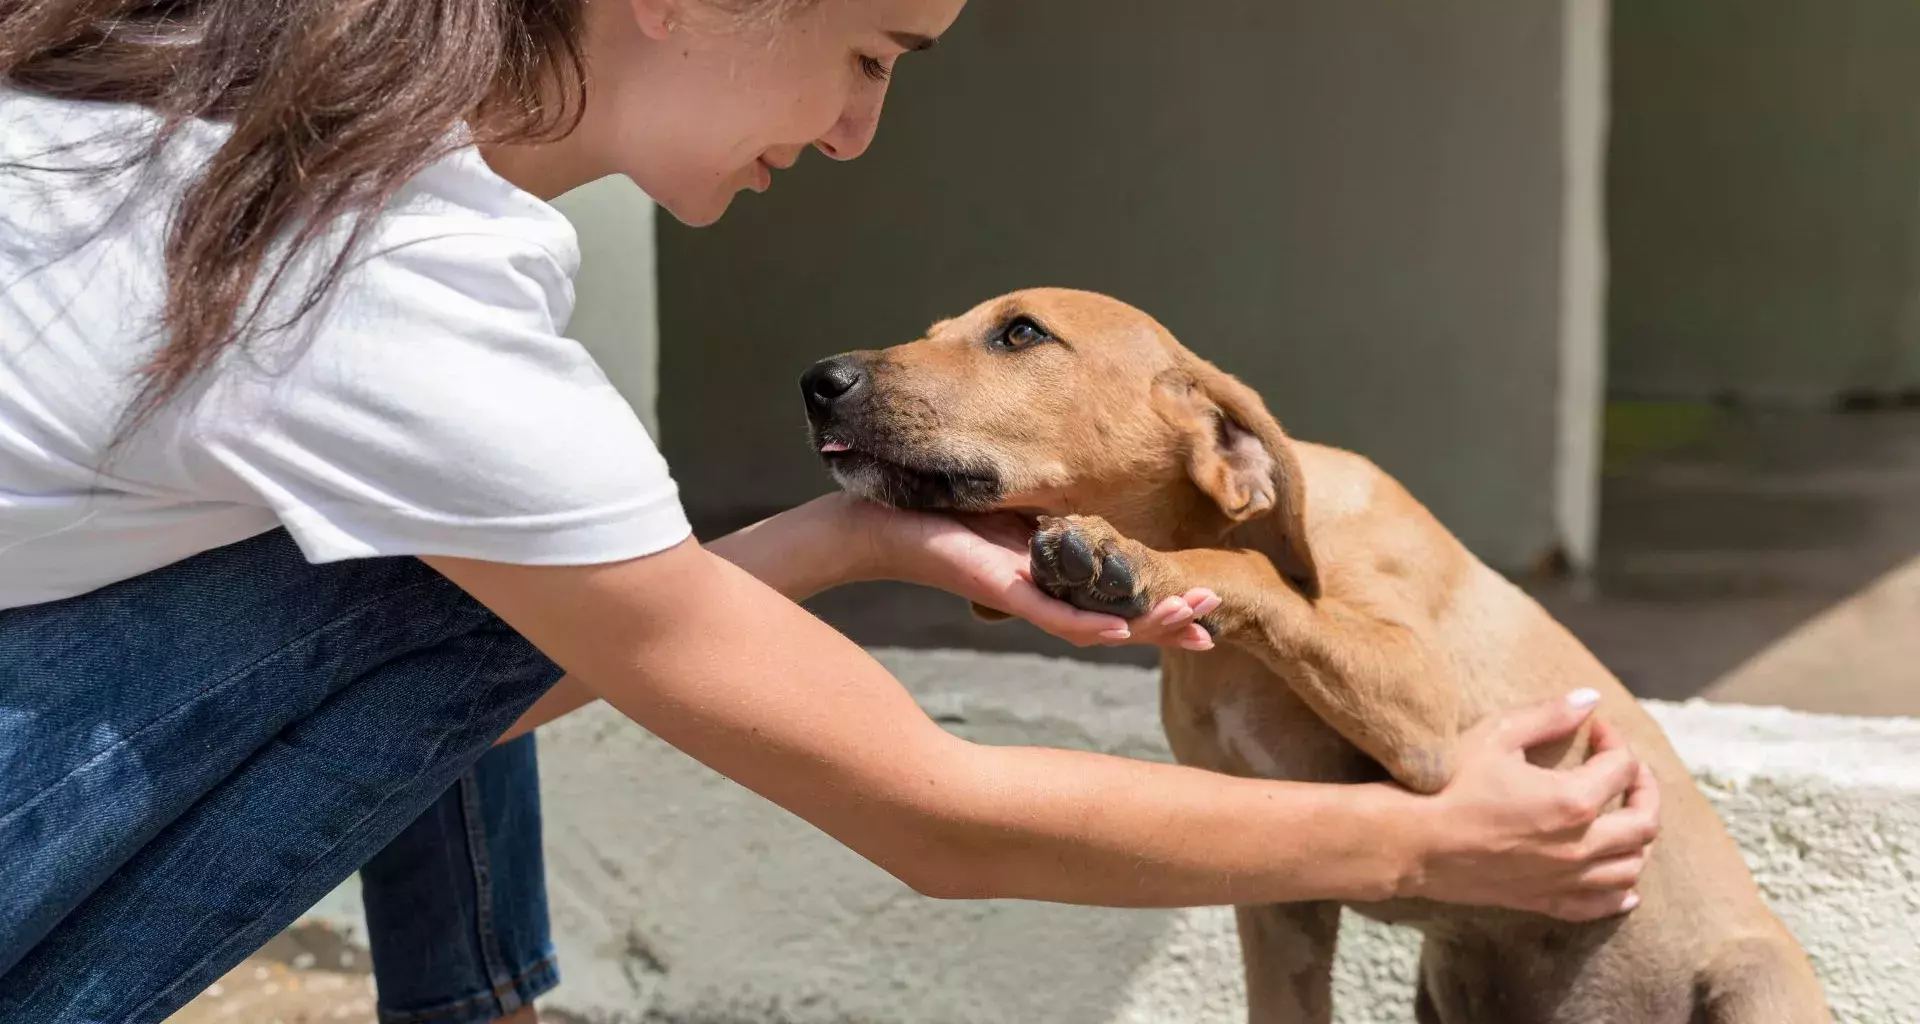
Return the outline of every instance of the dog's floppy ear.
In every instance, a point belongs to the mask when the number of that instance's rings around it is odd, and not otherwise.
[[[1231,376],[1193,357],[1179,370],[1160,378],[1161,390],[1172,398],[1172,418],[1184,437],[1188,476],[1233,525],[1260,523],[1266,543],[1257,545],[1286,577],[1311,598],[1319,594],[1318,572],[1306,535],[1304,480],[1291,442],[1257,394]]]

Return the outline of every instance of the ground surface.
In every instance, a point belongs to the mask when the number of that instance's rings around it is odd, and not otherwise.
[[[376,1024],[369,956],[365,950],[349,945],[329,928],[306,924],[282,934],[171,1019],[170,1024]]]
[[[168,1024],[377,1024],[370,960],[366,950],[320,922],[303,922],[279,936],[169,1020]],[[557,1012],[544,1014],[543,1024],[582,1024],[579,1020]]]

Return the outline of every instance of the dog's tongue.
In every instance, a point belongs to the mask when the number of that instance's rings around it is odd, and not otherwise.
[[[820,448],[820,453],[837,453],[850,451],[850,446],[840,442],[829,441],[822,444]]]

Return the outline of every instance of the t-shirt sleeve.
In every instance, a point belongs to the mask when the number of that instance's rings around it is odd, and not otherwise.
[[[302,333],[266,339],[257,352],[231,352],[187,421],[184,449],[226,485],[271,508],[310,559],[317,562],[383,555],[442,555],[521,564],[595,564],[644,556],[678,544],[691,534],[667,465],[637,417],[584,348],[561,334],[572,307],[572,280],[548,248],[505,234],[466,233],[415,239],[382,252],[355,266]]]

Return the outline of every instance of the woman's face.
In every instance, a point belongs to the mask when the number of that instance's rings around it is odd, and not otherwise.
[[[628,177],[685,224],[702,225],[718,220],[740,190],[765,191],[777,171],[792,165],[810,145],[833,159],[850,160],[864,153],[874,137],[890,77],[903,54],[930,45],[955,19],[966,0],[817,0],[772,20],[743,17],[701,0],[603,0],[589,2],[585,46],[590,71],[587,111],[576,140],[591,150],[594,161]]]

